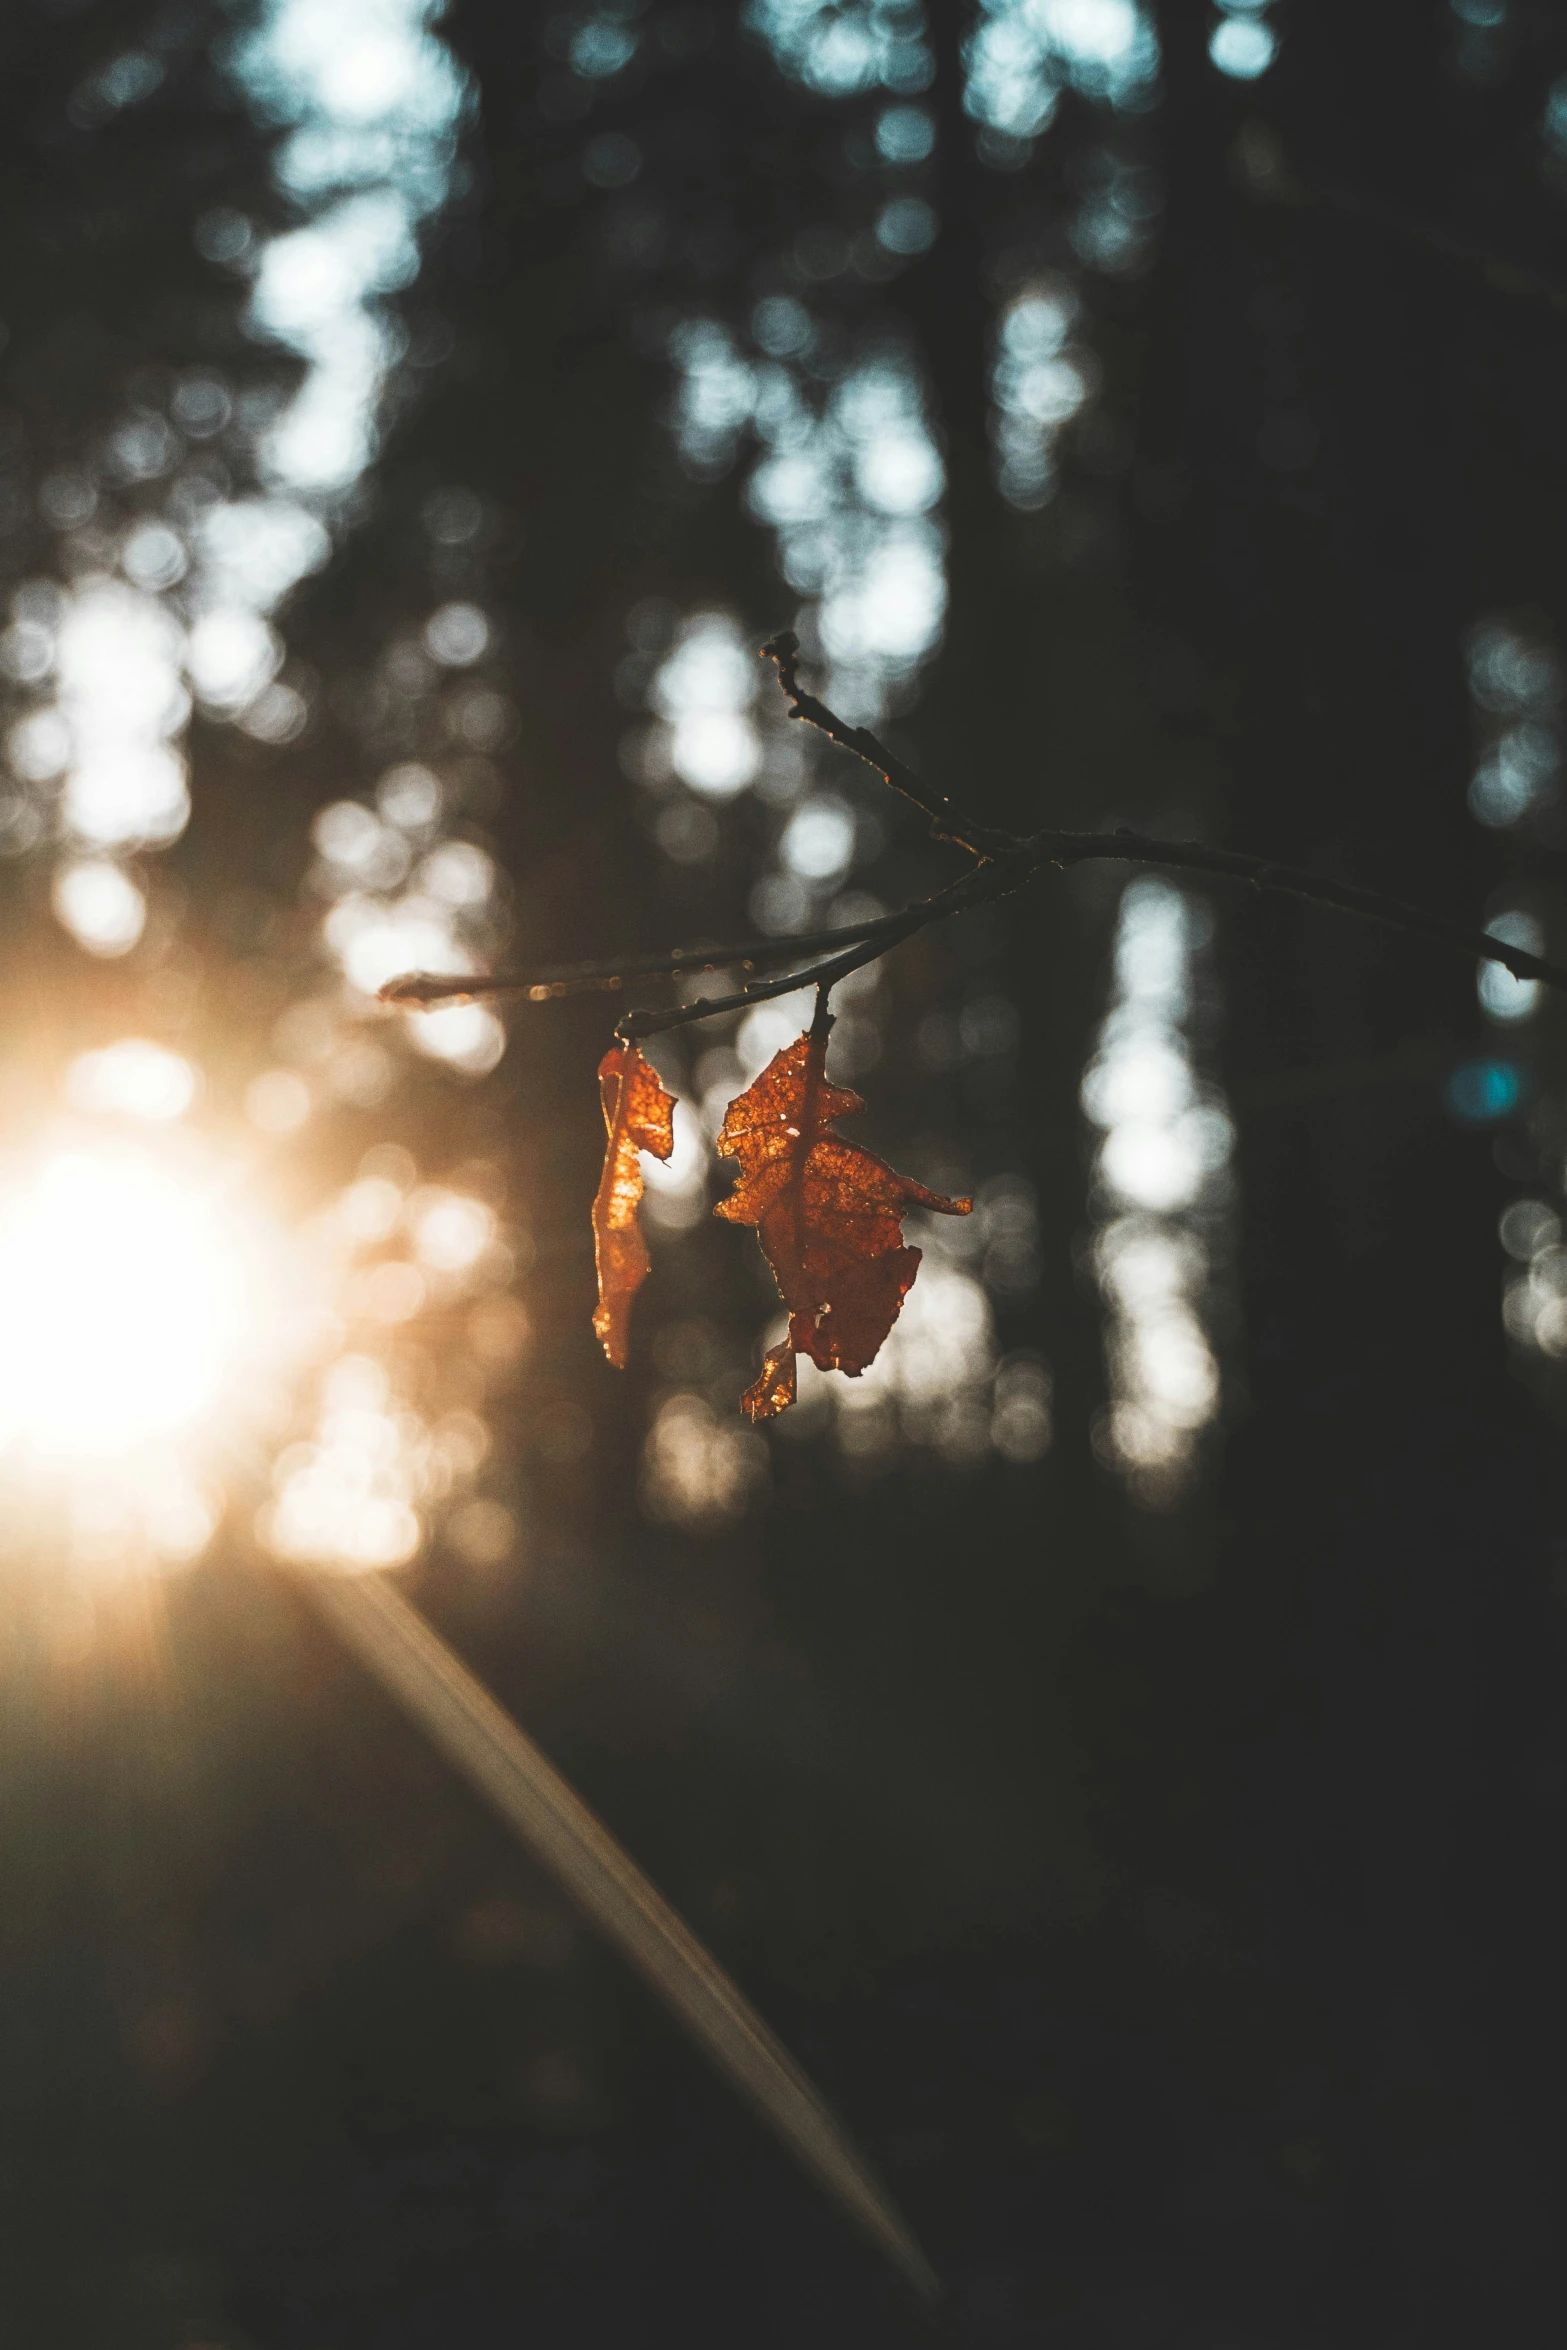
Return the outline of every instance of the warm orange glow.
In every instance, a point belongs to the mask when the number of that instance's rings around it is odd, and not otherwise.
[[[83,1121],[0,1163],[0,1499],[5,1544],[109,1580],[192,1560],[209,1546],[228,1499],[253,1503],[271,1486],[255,1524],[264,1547],[288,1561],[353,1571],[401,1564],[417,1553],[434,1519],[460,1505],[487,1454],[489,1430],[471,1409],[455,1408],[427,1422],[397,1390],[376,1352],[386,1334],[434,1304],[449,1312],[511,1278],[494,1211],[468,1194],[417,1182],[414,1164],[364,1173],[298,1227],[267,1214],[234,1165],[188,1128],[141,1138]],[[119,1117],[163,1117],[172,1057],[141,1045],[91,1056],[72,1070],[76,1091],[137,1088]]]
[[[254,1241],[222,1210],[216,1197],[174,1167],[138,1151],[75,1146],[44,1157],[0,1190],[0,1448],[46,1458],[98,1461],[191,1426],[214,1407],[235,1375],[255,1329],[259,1269]]]
[[[217,1472],[256,1435],[258,1415],[300,1332],[287,1318],[286,1237],[237,1205],[227,1173],[186,1134],[157,1147],[77,1128],[12,1159],[0,1172],[0,1446],[9,1541],[103,1581],[187,1562],[208,1547],[225,1503]]]

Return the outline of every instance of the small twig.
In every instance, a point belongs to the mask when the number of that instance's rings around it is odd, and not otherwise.
[[[1247,853],[1213,848],[1197,842],[1169,842],[1121,828],[1110,834],[1040,833],[1026,843],[1032,871],[1042,864],[1068,865],[1102,858],[1199,872],[1210,877],[1243,881],[1260,890],[1326,906],[1407,935],[1420,936],[1482,959],[1501,963],[1519,978],[1534,980],[1567,992],[1567,968],[1550,962],[1522,948],[1417,908],[1386,894]]]
[[[877,916],[864,921],[793,936],[759,938],[544,968],[536,972],[441,976],[413,973],[391,979],[380,992],[383,1001],[419,1004],[454,1000],[463,995],[519,994],[540,1002],[580,992],[615,990],[635,978],[676,977],[737,967],[750,970],[857,943],[896,920],[896,916]]]
[[[786,628],[761,647],[761,656],[775,664],[781,687],[791,703],[791,716],[810,724],[874,768],[892,788],[911,801],[930,821],[933,839],[964,848],[977,858],[987,859],[1015,854],[1020,844],[1014,836],[961,817],[944,796],[934,792],[867,729],[849,725],[798,684],[799,645],[795,632]]]
[[[809,933],[690,948],[552,967],[529,973],[465,974],[403,973],[386,982],[379,991],[380,1001],[413,1008],[500,995],[517,995],[536,1003],[581,993],[614,991],[633,978],[678,977],[691,973],[737,968],[748,970],[767,967],[860,943],[896,927],[901,937],[902,912]]]
[[[400,975],[380,988],[379,1000],[409,1009],[514,994],[538,1003],[581,992],[617,989],[631,977],[678,977],[691,972],[797,963],[826,949],[853,950],[770,981],[756,981],[736,993],[659,1013],[628,1013],[615,1032],[629,1040],[747,1006],[816,982],[824,971],[841,977],[918,930],[970,904],[988,901],[1017,886],[1027,874],[988,866],[965,875],[932,896],[905,909],[823,931],[588,964],[570,965],[531,974]]]
[[[615,989],[631,977],[675,977],[693,969],[795,966],[802,956],[821,958],[726,995],[660,1011],[633,1011],[622,1017],[615,1032],[629,1042],[737,1010],[813,985],[826,989],[916,932],[967,907],[1002,899],[1047,868],[1105,859],[1198,873],[1325,907],[1504,966],[1516,977],[1567,992],[1567,969],[1520,947],[1373,890],[1247,853],[1143,835],[1122,827],[1110,833],[1041,832],[1025,838],[959,820],[945,796],[931,792],[866,730],[851,727],[797,684],[797,640],[787,630],[764,647],[798,716],[871,765],[930,818],[934,836],[967,849],[979,863],[929,899],[869,921],[801,935],[557,968],[532,975],[438,977],[420,974],[392,980],[381,990],[383,1000],[414,1006],[492,994],[518,994],[533,1002],[588,989]]]
[[[627,1013],[617,1025],[615,1033],[625,1041],[639,1040],[722,1014],[745,1010],[752,1005],[814,985],[821,991],[819,1003],[834,984],[880,956],[903,939],[967,905],[989,901],[1018,886],[1022,877],[1006,869],[986,867],[929,900],[878,922],[875,934],[843,953],[769,980],[755,982],[732,994],[660,1011]]]

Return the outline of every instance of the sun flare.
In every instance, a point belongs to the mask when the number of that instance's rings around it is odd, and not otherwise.
[[[268,1553],[289,1563],[358,1572],[407,1562],[439,1513],[463,1555],[504,1556],[515,1533],[510,1513],[493,1500],[462,1510],[489,1448],[488,1428],[472,1407],[476,1363],[501,1377],[520,1347],[521,1310],[505,1295],[513,1265],[491,1209],[467,1193],[422,1183],[402,1152],[373,1154],[358,1178],[301,1219],[271,1212],[237,1163],[189,1129],[142,1138],[71,1120],[0,1163],[0,1556],[54,1563],[101,1583],[188,1564],[206,1551],[231,1504]],[[427,1418],[379,1357],[430,1306],[467,1317],[465,1377]],[[167,1123],[167,1075],[140,1046],[135,1064],[118,1048],[97,1055],[71,1093],[113,1086],[120,1113]]]
[[[240,1234],[200,1184],[141,1152],[70,1148],[49,1155],[0,1191],[0,1447],[42,1460],[101,1461],[190,1426],[215,1405],[236,1372],[254,1316],[256,1271]]]
[[[255,1409],[285,1370],[291,1293],[285,1235],[242,1201],[228,1167],[189,1134],[144,1142],[71,1125],[0,1164],[0,1460],[4,1473],[0,1551],[112,1582],[187,1563],[205,1551],[221,1519],[228,1470],[255,1450]]]

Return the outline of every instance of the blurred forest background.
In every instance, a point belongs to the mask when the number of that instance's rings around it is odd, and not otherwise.
[[[399,970],[520,966],[854,919],[950,877],[912,811],[785,715],[755,645],[796,624],[813,684],[983,818],[1011,826],[1133,824],[1302,861],[1563,954],[1567,22],[1535,0],[414,0],[13,0],[0,27],[0,571],[3,575],[0,1683],[0,2330],[41,2350],[487,2350],[490,2344],[902,2344],[918,2329],[872,2259],[324,1629],[284,1566],[392,1568],[743,1982],[888,2175],[975,2345],[1311,2350],[1559,2331],[1567,1902],[1565,1029],[1534,988],[1297,905],[1093,866],[916,939],[844,994],[833,1065],[865,1094],[864,1139],[976,1213],[934,1229],[903,1321],[865,1381],[817,1380],[765,1438],[737,1413],[778,1309],[751,1238],[710,1220],[722,1105],[802,1023],[793,1004],[660,1040],[682,1139],[648,1194],[654,1260],[624,1377],[594,1347],[588,1214],[602,1137],[593,1075],[618,999],[394,1014],[374,991]],[[151,1266],[132,1342],[97,1352],[95,1312],[144,1254],[112,1170],[131,1165],[172,1248],[178,1182],[242,1220],[267,1297],[218,1404],[166,1442],[184,1327]],[[41,1440],[48,1382],[115,1430],[142,1391],[158,1435],[60,1463]],[[70,1200],[29,1170],[65,1149]]]

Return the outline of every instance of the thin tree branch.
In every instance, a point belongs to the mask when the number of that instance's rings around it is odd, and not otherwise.
[[[1005,868],[986,865],[966,875],[931,898],[866,925],[858,941],[836,956],[826,957],[772,979],[757,981],[730,995],[657,1011],[627,1013],[617,1025],[616,1034],[626,1041],[634,1041],[726,1013],[732,1013],[814,984],[821,992],[818,1009],[833,984],[877,958],[902,939],[970,905],[991,901],[1017,887],[1026,876]],[[803,952],[811,943],[810,939],[780,942]]]
[[[719,999],[700,999],[693,1004],[657,1011],[628,1013],[617,1025],[615,1034],[627,1042],[640,1040],[722,1014],[742,1011],[756,1004],[813,985],[824,992],[857,969],[878,958],[902,937],[942,916],[921,912],[917,918],[911,917],[895,937],[870,941],[837,957],[815,963],[807,969],[758,983]]]
[[[387,981],[378,992],[381,1001],[410,1008],[517,994],[536,1003],[576,993],[617,989],[634,977],[677,977],[695,972],[798,963],[802,957],[866,945],[877,954],[919,929],[971,904],[1000,895],[1000,875],[987,868],[961,876],[926,900],[888,914],[816,932],[769,938],[753,938],[726,945],[557,967],[530,974],[404,974]],[[738,1007],[812,982],[814,968],[770,984],[761,984],[687,1010],[668,1024]],[[652,1029],[631,1031],[622,1022],[617,1033],[655,1033]]]
[[[786,628],[761,647],[761,656],[775,664],[781,687],[791,703],[791,716],[814,726],[875,769],[892,788],[911,801],[930,821],[932,837],[964,848],[979,859],[1013,854],[1019,845],[1015,837],[960,816],[947,799],[930,788],[867,729],[850,726],[798,683],[799,644],[795,632]]]
[[[1194,871],[1209,877],[1241,881],[1270,894],[1281,894],[1350,914],[1401,934],[1421,937],[1480,959],[1501,963],[1518,978],[1537,981],[1567,993],[1567,968],[1491,935],[1412,906],[1389,895],[1243,852],[1211,848],[1202,843],[1164,841],[1120,828],[1109,834],[1039,833],[1025,843],[1031,871],[1048,864],[1063,866],[1100,859]]]
[[[1567,992],[1567,970],[1517,947],[1379,892],[1243,852],[1212,848],[1200,843],[1164,841],[1123,828],[1107,834],[1041,832],[1025,838],[967,824],[952,811],[950,801],[920,786],[912,793],[904,779],[909,775],[869,730],[848,727],[814,697],[802,693],[793,677],[798,647],[789,631],[762,648],[779,666],[780,679],[794,706],[793,714],[810,722],[885,774],[890,783],[945,825],[942,837],[964,845],[994,869],[975,877],[975,898],[1006,895],[1041,867],[1104,859],[1197,871],[1209,876],[1244,881],[1257,888],[1319,904],[1504,965],[1518,978],[1535,980]]]
[[[470,974],[402,974],[386,982],[379,991],[380,1001],[414,1008],[497,995],[517,995],[539,1003],[579,993],[616,990],[634,978],[677,977],[690,973],[729,969],[760,969],[857,944],[894,929],[902,937],[905,911],[808,933],[665,951],[601,961],[573,963],[526,973]],[[934,908],[948,912],[949,889],[928,902]]]
[[[562,967],[530,975],[410,975],[389,981],[380,994],[391,1003],[422,1005],[487,995],[516,994],[535,1002],[585,990],[618,988],[630,977],[676,977],[694,969],[764,969],[819,958],[726,995],[658,1011],[630,1011],[615,1032],[629,1042],[739,1010],[810,985],[829,988],[911,935],[965,908],[1004,898],[1046,869],[1104,860],[1193,872],[1324,907],[1503,966],[1516,977],[1567,992],[1567,969],[1525,949],[1377,891],[1252,854],[1144,835],[1122,827],[1107,833],[1043,831],[1025,838],[960,819],[945,796],[929,790],[867,729],[851,727],[797,683],[798,642],[787,630],[762,649],[775,663],[793,714],[871,765],[930,819],[934,837],[965,848],[978,863],[929,899],[869,921],[801,935]]]

